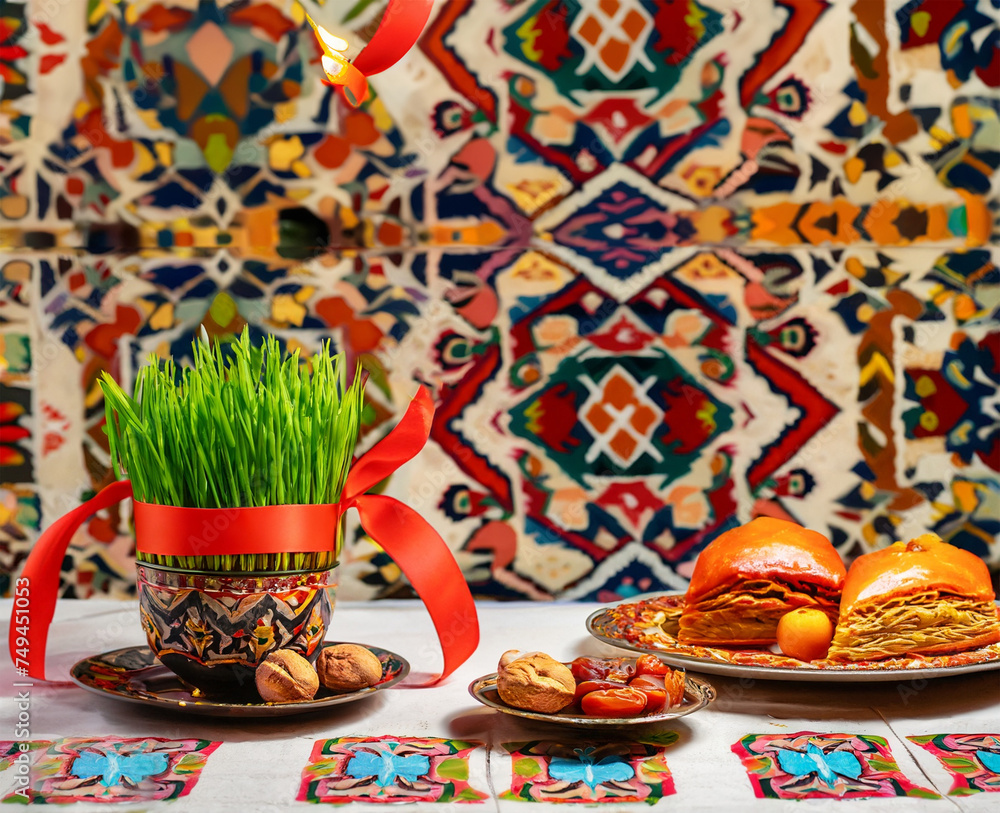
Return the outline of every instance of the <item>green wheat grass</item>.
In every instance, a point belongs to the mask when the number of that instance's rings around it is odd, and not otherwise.
[[[228,508],[294,504],[324,504],[338,501],[348,476],[361,423],[364,379],[358,367],[349,385],[344,354],[331,355],[328,341],[319,352],[304,361],[298,351],[285,356],[275,336],[267,336],[262,346],[252,346],[247,329],[231,345],[231,357],[227,362],[218,343],[210,347],[207,334],[193,344],[194,365],[177,369],[172,359],[160,360],[154,354],[137,375],[134,397],[129,397],[106,371],[99,382],[105,396],[107,430],[115,476],[130,478],[135,499],[146,503],[203,508]],[[234,572],[266,572],[323,569],[334,566],[341,542],[338,533],[337,550],[326,553],[172,556],[138,554],[141,561],[183,569]]]

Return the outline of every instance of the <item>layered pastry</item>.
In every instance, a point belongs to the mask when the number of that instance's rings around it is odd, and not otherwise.
[[[887,548],[860,556],[852,563],[844,585],[840,616],[828,657],[838,661],[876,660],[890,657],[939,655],[976,648],[1000,641],[1000,622],[994,602],[995,594],[987,567],[978,556],[944,542],[934,534],[925,534],[906,543],[897,542]]]
[[[813,607],[823,610],[835,624],[846,571],[840,556],[826,536],[791,522],[768,517],[761,517],[721,535],[706,547],[697,559],[680,618],[678,640],[683,644],[713,646],[768,646],[776,642],[777,625],[783,615],[800,607]]]

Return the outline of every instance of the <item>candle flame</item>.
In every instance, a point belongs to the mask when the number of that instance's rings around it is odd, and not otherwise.
[[[307,14],[307,19],[314,30],[323,49],[324,53],[328,56],[333,56],[332,52],[343,52],[348,49],[349,43],[344,39],[333,34],[325,28],[317,23]]]
[[[321,63],[329,84],[340,86],[351,104],[358,105],[367,95],[367,80],[346,58],[344,54],[349,46],[348,41],[332,33],[317,23],[307,13],[306,18],[313,29],[322,50]]]

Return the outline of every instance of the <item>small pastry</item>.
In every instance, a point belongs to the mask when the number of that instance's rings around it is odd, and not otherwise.
[[[576,682],[568,666],[539,651],[521,655],[515,650],[510,650],[501,657],[498,667],[497,689],[501,699],[510,706],[527,710],[548,713],[557,712],[573,702],[576,690]]]
[[[340,644],[324,648],[319,657],[316,668],[320,680],[325,687],[334,691],[355,691],[375,685],[381,680],[383,674],[382,665],[377,656],[365,647],[354,644]]]
[[[1000,622],[994,602],[995,596],[988,567],[982,559],[969,551],[950,545],[935,534],[925,534],[905,543],[900,540],[885,548],[857,557],[851,565],[844,587],[839,619],[828,657],[836,661],[876,660],[892,657],[928,657],[982,647],[1000,641]]]
[[[697,558],[679,622],[678,640],[683,644],[705,646],[753,647],[769,646],[777,642],[777,624],[784,615],[801,607],[815,608],[825,613],[832,622],[836,621],[846,570],[838,553],[827,537],[789,521],[768,517],[759,517],[746,524],[729,530],[711,542]]]
[[[319,688],[319,680],[313,667],[306,658],[292,650],[285,649],[272,652],[255,670],[255,681],[258,692],[263,700],[276,703],[306,701],[314,698]]]

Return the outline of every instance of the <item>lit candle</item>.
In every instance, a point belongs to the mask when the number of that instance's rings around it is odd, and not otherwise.
[[[321,63],[327,78],[326,83],[342,88],[348,101],[354,105],[360,104],[366,97],[368,92],[367,81],[364,75],[348,61],[344,55],[349,46],[348,41],[333,34],[307,15],[307,20],[314,30],[322,50]]]

